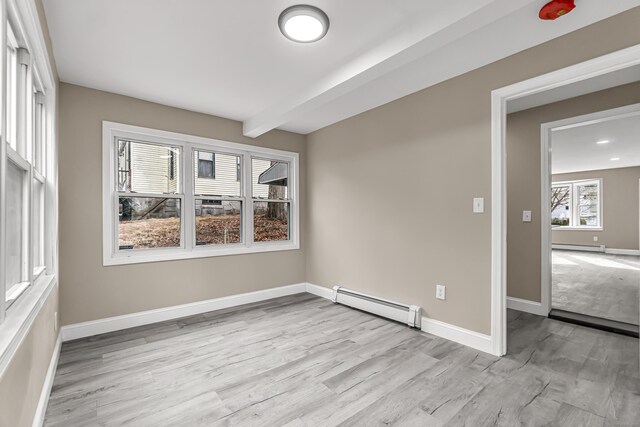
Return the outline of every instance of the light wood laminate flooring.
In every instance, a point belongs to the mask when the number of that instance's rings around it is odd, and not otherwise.
[[[638,425],[640,421],[640,378],[638,370],[638,340],[509,310],[509,354],[501,359],[308,294],[302,294],[64,343],[44,423],[48,426],[194,426],[385,426],[494,426],[541,425],[575,426]]]

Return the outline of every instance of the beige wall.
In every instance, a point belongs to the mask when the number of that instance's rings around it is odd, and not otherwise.
[[[608,248],[621,249],[631,249],[638,250],[640,237],[639,224],[640,219],[639,206],[639,195],[640,167],[625,168],[591,171],[555,175],[551,178],[553,182],[593,179],[602,179],[602,211],[603,227],[602,231],[574,230],[561,230],[555,229],[552,233],[552,242],[558,244],[593,245],[604,245]],[[598,242],[593,241],[594,236],[598,236]],[[639,85],[636,92],[640,92]]]
[[[508,296],[539,302],[541,298],[541,162],[541,124],[628,105],[640,102],[640,82],[626,85],[531,109],[509,115],[507,122],[507,214],[508,218],[507,231],[507,266]],[[522,210],[531,210],[533,214],[531,223],[522,223]]]
[[[305,171],[305,145],[303,136],[281,131],[273,131],[257,139],[242,137],[242,123],[160,105],[132,98],[63,83],[60,87],[60,259],[61,266],[60,283],[62,325],[69,324],[203,300],[297,283],[305,282],[305,263],[303,250],[288,251],[107,267],[102,266],[102,205],[101,194],[102,172],[102,121],[105,120],[292,151],[300,153],[300,168]],[[305,182],[303,173],[301,177],[301,225],[303,231],[305,224]],[[301,246],[306,246],[305,236],[302,232]]]
[[[56,62],[53,53],[52,42],[50,36],[48,25],[46,18],[43,0],[35,0],[37,11],[39,17],[40,25],[42,29],[44,37],[45,44],[48,52],[50,61],[51,61],[52,69],[56,82],[59,80],[58,75]]]
[[[54,313],[59,312],[58,291],[57,285],[51,293],[5,371],[0,379],[0,426],[9,426],[14,427],[31,426],[58,335],[58,331],[54,329]],[[55,67],[47,25],[41,0],[35,0],[50,57]],[[57,82],[57,73],[54,67],[54,76]]]
[[[393,299],[421,305],[429,317],[486,334],[490,334],[490,205],[491,163],[490,93],[494,89],[623,48],[640,43],[640,7],[578,31],[315,132],[308,136],[308,215],[307,278],[309,282],[328,287],[339,284]],[[485,214],[472,214],[472,197],[485,197]],[[435,300],[435,287],[438,282],[447,286],[447,301]]]
[[[34,321],[32,326],[0,379],[0,426],[14,427],[31,426],[57,339],[58,331],[54,329],[54,313],[58,311],[58,289],[56,285]]]

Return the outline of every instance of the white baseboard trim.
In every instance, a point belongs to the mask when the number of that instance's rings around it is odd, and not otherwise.
[[[540,302],[536,302],[513,297],[507,297],[507,308],[546,317],[549,313],[545,309]]]
[[[553,244],[551,249],[566,250],[578,251],[591,252],[603,252],[607,254],[620,255],[625,255],[640,256],[640,250],[639,250],[608,248],[603,245],[597,246],[579,245],[557,244]]]
[[[333,295],[333,289],[327,288],[320,286],[308,283],[306,283],[306,292],[313,294],[317,296],[322,297],[328,299],[332,299]]]
[[[491,336],[483,334],[463,328],[430,318],[423,317],[421,331],[467,346],[486,353],[493,354],[493,348]]]
[[[56,342],[42,389],[32,424],[33,427],[41,427],[44,423],[46,411],[56,371],[62,343],[62,334],[59,332]]]
[[[605,252],[605,245],[595,246],[581,245],[559,244],[552,244],[552,249],[565,250],[581,251],[590,252]]]
[[[68,341],[101,334],[184,317],[261,301],[284,296],[307,292],[331,300],[334,290],[309,283],[301,283],[293,285],[286,286],[192,303],[108,318],[64,326],[61,330],[62,343]],[[422,317],[422,325],[421,330],[427,333],[462,344],[487,353],[492,353],[492,341],[490,336],[479,333],[433,319]]]
[[[640,256],[640,250],[621,249],[609,248],[605,248],[605,253],[607,254],[620,255],[625,255]]]
[[[421,331],[425,332],[487,353],[493,354],[492,341],[491,336],[486,335],[443,322],[425,317],[422,317]],[[307,283],[307,292],[331,300],[333,296],[333,290],[331,289]]]
[[[62,341],[64,342],[91,336],[179,318],[261,301],[284,296],[306,292],[306,283],[292,285],[274,288],[191,303],[135,313],[69,325],[62,327]]]

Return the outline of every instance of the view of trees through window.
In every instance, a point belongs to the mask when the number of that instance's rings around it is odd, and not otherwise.
[[[551,213],[552,211],[551,219],[552,225],[561,226],[566,226],[570,225],[571,212],[570,210],[571,186],[557,186],[552,188],[551,197]]]
[[[551,190],[551,222],[552,226],[577,227],[600,227],[600,181],[577,181],[554,184]]]

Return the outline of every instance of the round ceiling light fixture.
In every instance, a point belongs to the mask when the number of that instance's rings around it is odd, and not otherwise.
[[[295,5],[284,10],[280,15],[278,22],[279,28],[284,36],[293,41],[301,43],[311,43],[320,40],[327,34],[329,27],[329,18],[324,12],[315,6],[307,5]]]

